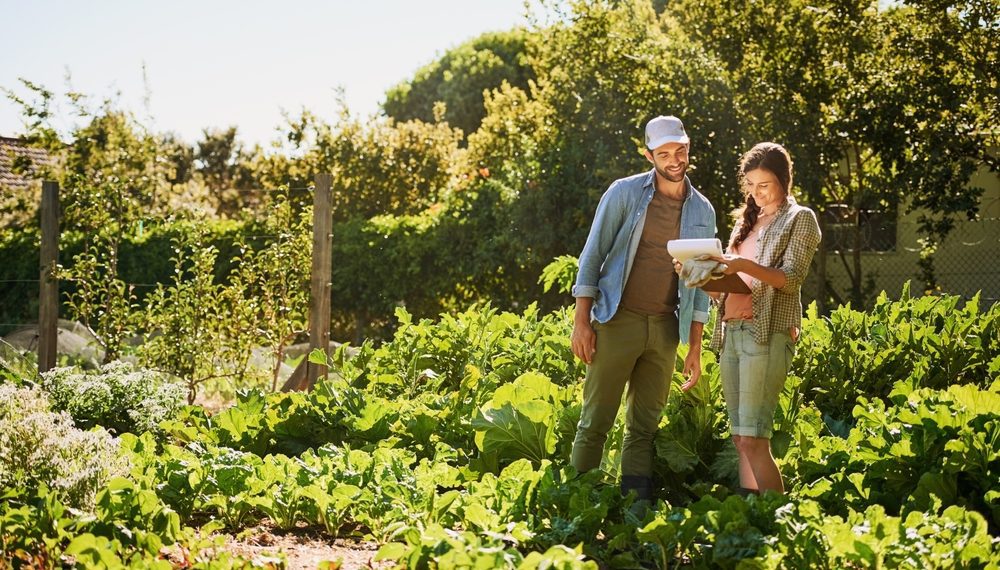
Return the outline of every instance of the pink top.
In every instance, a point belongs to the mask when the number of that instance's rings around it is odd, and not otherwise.
[[[729,293],[726,297],[723,321],[734,319],[753,320],[752,294]],[[752,259],[756,258],[758,232],[751,232],[743,242],[738,245],[734,253],[745,258]],[[745,282],[748,287],[752,287],[753,277],[738,271],[737,275]]]

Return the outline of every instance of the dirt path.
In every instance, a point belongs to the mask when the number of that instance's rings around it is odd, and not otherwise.
[[[372,561],[378,549],[375,543],[343,538],[332,538],[326,533],[316,529],[304,528],[286,532],[275,529],[267,525],[265,520],[265,524],[242,532],[237,536],[229,536],[226,549],[249,560],[255,560],[265,567],[268,559],[280,552],[285,554],[288,570],[310,569],[315,570],[320,563],[340,561],[342,570],[380,568],[391,568],[391,564],[384,562],[377,563]],[[339,568],[335,564],[329,568]]]

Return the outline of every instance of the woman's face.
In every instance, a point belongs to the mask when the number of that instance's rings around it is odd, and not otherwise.
[[[765,213],[770,214],[777,210],[785,198],[783,189],[777,178],[771,171],[762,168],[758,168],[745,173],[743,181],[743,191],[752,196],[757,206]]]

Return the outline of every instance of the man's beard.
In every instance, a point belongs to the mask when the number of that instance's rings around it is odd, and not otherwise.
[[[684,163],[682,168],[679,174],[675,175],[671,174],[664,168],[656,167],[657,172],[664,178],[671,182],[679,182],[683,181],[686,174],[687,164],[688,163]]]

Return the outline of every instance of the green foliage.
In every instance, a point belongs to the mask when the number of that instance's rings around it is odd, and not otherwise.
[[[206,303],[205,299],[218,299],[225,289],[214,280],[217,251],[214,246],[204,246],[196,229],[192,234],[182,234],[175,239],[173,284],[167,285],[160,284],[147,298],[144,318],[145,340],[137,349],[139,360],[145,366],[164,371],[186,381],[189,403],[193,402],[198,386],[209,378],[215,376],[220,343],[215,340],[223,335],[229,322],[225,317],[227,306],[214,303]]]
[[[862,511],[851,510],[845,517],[825,515],[818,504],[808,499],[793,500],[772,494],[763,497],[746,500],[731,496],[724,500],[708,495],[684,508],[663,508],[637,534],[638,540],[656,545],[659,567],[667,568],[684,559],[694,568],[804,568],[887,567],[908,569],[986,567],[996,563],[998,555],[980,515],[952,506],[940,512],[913,512],[903,517],[888,516],[881,507],[875,506]]]
[[[38,379],[38,368],[35,360],[37,356],[32,353],[24,353],[0,339],[0,383],[21,385],[28,381],[32,381]]]
[[[527,61],[527,45],[530,33],[520,28],[508,31],[486,33],[449,50],[437,60],[419,69],[411,80],[403,82],[387,91],[383,108],[387,115],[401,121],[417,119],[429,123],[437,120],[436,104],[444,104],[443,120],[467,134],[476,131],[485,115],[484,92],[498,88],[504,83],[525,90],[534,78],[534,73]]]
[[[332,173],[334,221],[365,219],[378,215],[398,215],[415,214],[438,202],[451,177],[458,152],[459,132],[443,123],[432,124],[419,121],[397,121],[381,117],[373,117],[363,120],[351,116],[342,102],[341,113],[334,125],[327,124],[308,111],[289,121],[287,138],[293,143],[291,156],[256,154],[251,163],[255,178],[265,188],[311,186],[318,173]]]
[[[75,368],[56,368],[42,374],[41,386],[55,410],[67,412],[78,426],[85,428],[101,426],[116,434],[130,433],[156,432],[161,421],[172,419],[179,410],[184,393],[183,386],[172,379],[152,370],[139,369],[120,361],[102,366],[99,371],[85,371]]]
[[[740,499],[725,489],[735,476],[714,358],[706,354],[703,380],[690,392],[673,391],[657,438],[657,504],[640,518],[601,471],[581,475],[565,465],[574,429],[562,425],[578,406],[577,382],[582,372],[568,351],[569,311],[539,317],[534,308],[520,316],[484,307],[432,321],[417,321],[400,309],[395,338],[379,347],[341,348],[327,361],[332,376],[307,394],[242,393],[236,405],[210,417],[198,407],[187,407],[177,420],[163,424],[169,435],[161,446],[151,434],[122,436],[122,447],[132,465],[132,483],[116,482],[103,519],[122,519],[126,529],[144,520],[166,541],[177,534],[169,520],[237,531],[266,517],[281,529],[314,524],[334,536],[363,536],[380,544],[379,558],[402,566],[479,564],[512,568],[547,560],[574,568],[597,561],[618,567],[689,565],[693,567],[838,567],[883,564],[894,567],[987,567],[1000,559],[992,538],[1000,508],[995,486],[1000,449],[998,382],[984,389],[970,383],[942,389],[897,383],[885,398],[858,397],[851,424],[820,419],[828,402],[811,401],[804,390],[807,380],[793,377],[780,398],[773,449],[788,480],[789,494]],[[116,527],[78,527],[73,532],[95,536],[78,542],[94,552],[144,551],[157,541],[138,532],[130,543]],[[938,322],[938,313],[914,309],[913,298],[886,304],[885,314],[908,310],[914,327]],[[808,320],[806,333],[825,321]],[[799,354],[815,350],[803,343]]]
[[[107,203],[107,215],[121,217],[125,211],[120,207],[124,202],[141,208],[143,217],[156,219],[171,218],[179,213],[202,215],[208,212],[225,216],[234,214],[237,208],[251,204],[233,195],[233,188],[249,184],[249,157],[236,137],[236,127],[220,131],[205,130],[196,150],[178,139],[171,133],[155,134],[132,113],[119,107],[118,102],[110,98],[95,104],[84,94],[72,91],[60,94],[21,78],[20,87],[27,95],[4,88],[5,95],[21,108],[25,123],[24,139],[32,146],[44,149],[51,160],[44,164],[30,165],[37,177],[57,181],[62,189],[63,211],[70,225],[89,221],[92,213],[78,207],[101,201],[102,195],[88,190],[79,193],[77,186],[99,187],[120,183],[123,188],[117,204]],[[60,117],[55,108],[68,107],[73,117]]]
[[[309,208],[297,213],[288,196],[280,193],[275,195],[267,215],[251,226],[258,235],[273,236],[263,246],[251,247],[249,238],[240,244],[240,254],[234,261],[234,267],[228,278],[228,286],[221,293],[220,306],[229,313],[218,317],[226,321],[222,333],[216,342],[232,355],[230,360],[235,362],[239,380],[243,380],[252,347],[261,346],[269,350],[273,364],[270,388],[276,390],[280,367],[283,362],[285,348],[307,329],[307,318],[312,249],[312,212]],[[237,381],[236,386],[245,386],[247,382]]]
[[[192,152],[189,160],[197,169],[205,186],[216,201],[215,207],[218,214],[225,216],[232,216],[248,205],[253,196],[244,191],[255,187],[255,182],[252,178],[248,164],[250,155],[237,138],[237,127],[230,127],[226,129],[203,129],[203,139],[197,143],[197,148]]]
[[[997,167],[996,158],[988,156],[986,141],[994,139],[996,72],[979,69],[986,60],[996,61],[996,50],[985,46],[997,38],[996,3],[975,1],[949,4],[946,8],[932,2],[917,1],[890,5],[863,0],[843,2],[809,2],[785,0],[761,6],[737,3],[685,1],[671,7],[668,18],[676,18],[696,41],[722,61],[737,115],[744,120],[747,141],[777,140],[787,147],[795,161],[796,185],[805,202],[822,211],[832,204],[849,208],[855,239],[860,240],[860,209],[915,212],[930,252],[948,233],[959,219],[976,217],[981,189],[967,186],[978,165]],[[864,277],[860,262],[861,247],[841,252],[852,281],[849,291],[833,291],[834,298],[862,306]],[[923,273],[933,279],[929,266]],[[992,82],[993,92],[983,89]]]
[[[702,358],[704,372],[701,380],[690,392],[682,392],[679,379],[674,377],[668,404],[655,438],[656,456],[664,464],[660,471],[667,482],[667,489],[679,490],[685,481],[692,483],[696,480],[704,479],[706,470],[715,467],[716,460],[725,459],[726,455],[720,455],[728,444],[722,437],[726,429],[726,416],[722,401],[722,392],[718,365],[714,355],[706,352]]]
[[[650,168],[642,154],[642,128],[649,119],[660,114],[681,115],[692,139],[692,178],[697,186],[707,191],[721,213],[732,200],[725,188],[735,188],[729,154],[739,143],[739,121],[733,114],[731,95],[715,57],[687,38],[684,29],[659,22],[647,2],[573,2],[565,19],[535,34],[530,45],[531,63],[540,79],[529,91],[507,86],[494,92],[487,100],[487,114],[480,129],[469,137],[469,164],[488,169],[489,176],[510,189],[512,227],[518,259],[535,277],[550,260],[582,246],[599,197],[613,180]]]
[[[395,542],[382,546],[374,560],[397,561],[395,568],[417,568],[432,567],[445,569],[460,568],[528,569],[540,568],[592,570],[598,568],[597,562],[585,560],[581,546],[575,549],[560,545],[552,546],[548,550],[531,552],[526,556],[514,548],[506,548],[502,538],[479,536],[471,532],[453,532],[436,524],[423,529],[412,529],[402,535],[404,542]]]
[[[579,268],[578,263],[578,259],[572,256],[565,255],[556,258],[548,265],[543,270],[539,278],[539,283],[541,283],[546,293],[555,286],[558,293],[567,294],[571,293]]]
[[[149,284],[168,283],[174,278],[175,264],[173,259],[175,243],[200,239],[203,245],[216,248],[218,252],[215,274],[221,280],[229,272],[238,251],[234,245],[240,234],[257,235],[246,223],[224,221],[191,223],[183,221],[145,223],[140,231],[139,224],[131,225],[123,235],[118,247],[116,280],[137,306],[131,310],[139,310],[153,289]],[[110,287],[103,280],[107,274],[106,256],[95,259],[104,264],[96,269],[96,274],[73,269],[72,260],[84,253],[89,244],[94,241],[75,231],[64,231],[60,237],[60,261],[71,277],[60,282],[60,290],[63,294],[60,315],[71,316],[68,301],[76,296],[77,287],[87,280],[88,297],[98,299],[101,292]],[[0,233],[0,255],[7,261],[0,266],[0,280],[25,280],[38,279],[39,235],[33,228]],[[38,315],[37,283],[0,283],[0,317],[5,323],[34,322]],[[124,323],[127,327],[125,338],[131,338],[137,324],[126,318]]]
[[[575,401],[572,391],[559,388],[546,378],[536,373],[526,373],[510,383],[498,387],[489,401],[481,407],[471,426],[477,430],[476,445],[485,455],[484,461],[490,464],[524,458],[539,464],[556,451],[557,435],[557,423],[568,403]]]
[[[985,388],[996,378],[1000,365],[1000,308],[996,304],[981,309],[978,295],[962,305],[959,296],[911,296],[907,285],[898,301],[891,301],[884,292],[880,295],[869,313],[860,312],[848,306],[838,308],[827,317],[819,318],[814,307],[810,307],[808,320],[803,327],[802,343],[791,367],[803,378],[802,392],[825,413],[837,420],[847,419],[858,396],[886,399],[900,381],[911,389],[924,387],[943,389],[954,384],[974,384]]]
[[[73,256],[72,261],[57,273],[57,277],[73,282],[74,288],[67,296],[69,315],[93,331],[104,352],[104,364],[116,359],[120,356],[126,338],[135,331],[135,297],[130,286],[120,278],[118,267],[120,245],[128,228],[137,220],[139,204],[131,193],[128,181],[114,178],[104,182],[92,183],[80,174],[67,181],[71,186],[68,208],[77,218],[70,217],[66,222],[83,233],[83,251]]]
[[[1000,456],[1000,434],[997,419],[1000,414],[1000,393],[971,386],[953,386],[946,391],[923,388],[912,392],[901,383],[894,394],[892,407],[879,401],[860,398],[854,412],[856,423],[845,439],[835,436],[820,436],[814,430],[804,429],[803,437],[812,437],[812,443],[789,462],[803,496],[820,500],[827,511],[844,514],[848,507],[859,511],[878,504],[892,515],[910,510],[927,511],[938,501],[945,506],[955,505],[980,512],[995,528],[1000,527],[1000,497],[993,491],[1000,472],[995,463]]]
[[[53,490],[69,505],[78,508],[93,508],[94,495],[114,476],[127,470],[127,463],[117,456],[117,442],[104,430],[85,431],[75,428],[69,414],[52,412],[49,403],[41,392],[32,388],[19,388],[9,384],[0,384],[0,488],[15,488],[33,492],[44,486]]]
[[[66,191],[65,211],[75,228],[107,228],[112,233],[87,251],[76,277],[98,282],[77,297],[79,312],[109,345],[111,359],[130,325],[122,315],[147,292],[124,290],[127,236],[141,219],[153,224],[176,215],[239,217],[241,207],[265,215],[270,204],[263,193],[233,193],[235,186],[306,188],[321,171],[334,176],[337,285],[352,293],[336,296],[335,330],[345,338],[391,335],[391,310],[402,301],[420,318],[488,299],[500,308],[519,308],[534,300],[547,310],[561,301],[555,294],[544,296],[535,278],[554,257],[578,252],[600,195],[614,179],[649,168],[640,154],[643,123],[656,114],[681,115],[693,139],[691,180],[711,197],[721,216],[739,201],[733,166],[739,152],[760,139],[779,140],[793,152],[799,192],[817,211],[838,203],[851,210],[920,211],[925,243],[921,271],[929,286],[934,281],[933,252],[957,219],[976,215],[978,190],[964,185],[978,166],[999,166],[987,150],[996,140],[996,6],[988,0],[965,0],[943,8],[924,0],[895,4],[783,0],[761,7],[715,2],[682,2],[667,11],[663,2],[632,1],[568,2],[547,7],[555,17],[530,29],[488,34],[455,48],[389,93],[385,107],[390,116],[353,117],[345,110],[329,125],[306,110],[285,125],[283,146],[246,151],[232,129],[205,132],[196,149],[155,133],[110,101],[94,105],[78,92],[64,95],[82,120],[67,134],[53,128],[54,92],[25,81],[20,93],[7,93],[24,111],[30,141],[59,155],[54,171]],[[861,308],[865,281],[859,255],[845,256],[852,283],[850,291],[828,291],[835,300],[848,299]],[[4,284],[12,298],[31,288]],[[30,265],[14,279],[34,279]],[[161,250],[155,266],[162,267],[168,256]],[[223,264],[233,257],[220,250]]]
[[[0,502],[0,551],[3,563],[14,568],[62,568],[71,558],[79,565],[96,568],[168,569],[174,567],[164,556],[163,546],[176,546],[176,556],[171,560],[181,567],[211,570],[260,568],[260,564],[255,564],[222,550],[225,537],[205,538],[188,528],[180,528],[176,515],[163,505],[151,490],[141,490],[125,479],[116,478],[99,495],[97,507],[93,513],[81,513],[70,508],[60,500],[59,495],[42,486],[36,492],[8,489]]]

